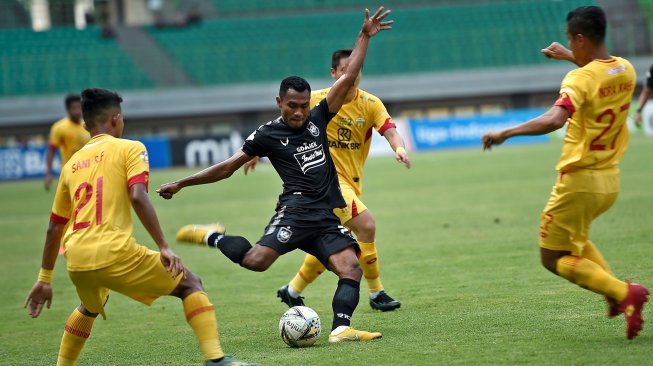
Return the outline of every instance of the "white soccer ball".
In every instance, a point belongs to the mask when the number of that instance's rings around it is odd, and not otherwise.
[[[315,343],[321,332],[321,323],[318,314],[310,308],[305,306],[296,306],[287,310],[281,317],[279,324],[279,333],[283,341],[291,347],[307,347],[311,346]]]

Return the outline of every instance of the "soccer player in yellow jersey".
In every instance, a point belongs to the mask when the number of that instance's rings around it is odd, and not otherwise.
[[[334,211],[344,225],[354,232],[361,250],[359,261],[368,286],[370,307],[386,312],[399,308],[402,304],[386,293],[381,282],[375,236],[376,226],[374,218],[370,211],[361,200],[363,169],[371,146],[372,134],[374,129],[386,139],[395,153],[396,160],[409,168],[411,163],[405,150],[404,143],[384,105],[378,97],[358,88],[361,77],[360,73],[354,85],[349,89],[343,105],[327,128],[330,152],[336,167],[339,183],[347,206],[343,209],[337,207]],[[317,258],[309,254],[293,279],[278,290],[277,296],[290,307],[304,304],[300,293],[326,269]],[[344,74],[352,49],[341,49],[332,53],[331,68],[331,76],[335,81]],[[325,98],[331,88],[311,92],[311,108]],[[256,164],[256,159],[245,165],[245,173]]]
[[[88,142],[90,138],[90,134],[84,127],[84,123],[82,120],[81,105],[79,95],[68,95],[65,99],[65,104],[68,116],[52,124],[49,137],[49,144],[46,159],[46,172],[44,182],[44,186],[46,191],[50,189],[52,178],[52,168],[55,150],[59,149],[62,167],[69,159],[72,155]]]
[[[591,222],[610,208],[617,198],[620,186],[618,163],[626,150],[629,138],[626,120],[636,80],[635,69],[626,59],[609,55],[605,45],[606,19],[603,10],[595,6],[584,6],[571,11],[567,16],[567,35],[570,51],[556,43],[541,51],[548,57],[570,60],[580,67],[568,73],[562,82],[559,97],[550,110],[542,115],[515,127],[485,134],[482,138],[484,150],[500,144],[509,138],[522,135],[539,135],[551,132],[567,125],[561,158],[556,168],[560,173],[541,218],[539,247],[543,266],[550,271],[582,287],[604,296],[608,302],[608,317],[614,317],[621,313],[625,314],[627,339],[634,339],[643,328],[642,309],[650,294],[644,285],[619,280],[612,274],[606,261],[588,236]]]
[[[169,295],[182,299],[185,315],[198,340],[206,365],[248,365],[223,354],[218,338],[216,321],[213,308],[197,276],[183,266],[180,258],[173,253],[162,233],[156,214],[147,194],[149,171],[147,151],[142,143],[121,138],[124,126],[120,104],[123,99],[115,93],[102,89],[87,89],[82,94],[82,109],[86,124],[93,138],[62,168],[52,209],[44,247],[41,271],[25,302],[29,314],[36,319],[39,315],[45,303],[49,309],[52,301],[51,281],[60,241],[64,243],[68,273],[75,287],[81,303],[68,318],[62,338],[57,362],[58,366],[75,365],[98,314],[106,319],[105,306],[110,289],[149,305],[160,296]],[[138,244],[132,236],[131,207],[135,212],[159,248],[159,253]]]

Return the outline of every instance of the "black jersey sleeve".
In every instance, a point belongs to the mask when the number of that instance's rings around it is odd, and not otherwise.
[[[263,130],[265,126],[260,126],[257,130],[253,131],[245,141],[241,149],[246,154],[250,156],[257,156],[262,157],[267,156],[268,151],[267,147],[265,143],[265,134]]]
[[[645,86],[649,88],[649,89],[653,89],[653,66],[652,64],[646,75],[646,79]]]
[[[331,119],[337,114],[335,113],[330,113],[326,98],[324,98],[317,104],[312,108],[311,115],[320,123],[324,123],[324,128],[328,124]]]

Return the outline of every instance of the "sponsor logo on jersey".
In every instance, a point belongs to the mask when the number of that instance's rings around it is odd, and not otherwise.
[[[335,121],[337,125],[341,126],[345,127],[343,126],[349,127],[353,125],[353,123],[352,119],[348,117],[344,117],[336,116],[336,120]]]
[[[292,230],[291,232],[290,227],[280,227],[277,233],[277,240],[282,243],[287,243],[290,239],[292,235]]]
[[[295,153],[294,156],[304,174],[310,169],[324,165],[326,161],[325,151],[324,153],[323,145],[318,145],[314,141],[313,143],[304,145],[297,148],[298,153]]]
[[[314,125],[312,121],[309,121],[307,128],[311,134],[312,135],[316,137],[319,136],[319,130],[315,124]]]
[[[329,147],[332,148],[344,149],[353,150],[360,150],[363,144],[355,142],[339,141],[329,140]]]
[[[608,74],[611,75],[617,74],[625,71],[626,69],[624,65],[619,65],[619,66],[612,68],[608,70]]]
[[[346,128],[339,128],[338,131],[338,140],[341,141],[350,141],[351,139],[351,134],[352,134],[351,130],[350,130]]]
[[[280,140],[280,141],[283,146],[287,146],[289,142],[289,140],[290,139],[286,138],[285,142],[282,140]]]
[[[144,162],[149,164],[149,157],[147,151],[143,151],[140,153],[140,157]]]

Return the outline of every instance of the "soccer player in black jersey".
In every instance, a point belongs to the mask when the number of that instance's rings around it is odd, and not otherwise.
[[[315,256],[330,270],[339,276],[339,281],[332,303],[334,315],[329,342],[364,341],[380,338],[382,333],[361,331],[350,327],[351,317],[359,301],[359,290],[362,273],[357,256],[359,249],[356,241],[335,215],[332,209],[346,205],[341,193],[334,164],[329,153],[326,127],[341,107],[348,91],[355,84],[367,52],[369,40],[379,32],[390,29],[393,21],[384,21],[390,12],[381,7],[371,16],[366,8],[364,22],[349,60],[347,71],[333,85],[326,98],[309,110],[311,86],[301,77],[292,76],[282,80],[276,101],[281,113],[280,117],[261,126],[247,138],[241,150],[228,159],[183,179],[162,185],[157,191],[163,198],[169,199],[184,187],[215,182],[228,178],[244,164],[255,156],[267,156],[283,181],[283,191],[279,197],[275,214],[256,245],[252,247],[248,240],[239,236],[224,235],[224,228],[219,225],[188,225],[178,230],[177,240],[216,247],[233,262],[253,271],[264,271],[281,255],[298,248]]]

